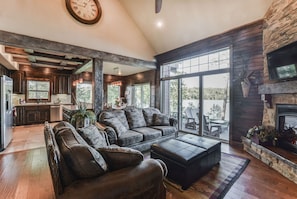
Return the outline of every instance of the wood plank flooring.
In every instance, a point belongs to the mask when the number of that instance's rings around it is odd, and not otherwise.
[[[7,199],[51,199],[55,198],[49,169],[47,159],[43,135],[43,125],[31,125],[33,126],[18,127],[14,128],[13,141],[5,151],[0,153],[0,198]],[[297,185],[284,177],[258,160],[254,158],[242,150],[241,146],[230,146],[226,144],[222,144],[222,151],[228,153],[237,155],[249,158],[251,161],[247,168],[244,172],[231,188],[225,197],[225,199],[290,199],[297,198]],[[174,195],[171,194],[167,194],[167,199],[179,199],[182,197],[178,194]]]

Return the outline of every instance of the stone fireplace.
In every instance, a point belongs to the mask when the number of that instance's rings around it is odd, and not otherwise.
[[[258,87],[258,93],[264,96],[265,99],[268,94],[270,102],[269,106],[265,106],[263,112],[263,117],[262,124],[266,126],[275,126],[278,130],[278,119],[276,115],[279,113],[277,109],[278,105],[285,105],[292,106],[297,105],[297,81],[290,81],[280,82],[274,81],[269,79],[269,74],[267,61],[266,57],[268,52],[274,51],[282,47],[297,41],[297,17],[296,13],[297,9],[297,1],[287,0],[286,1],[280,0],[274,0],[271,5],[264,17],[263,40],[264,72],[263,70],[264,84]],[[287,111],[288,113],[291,111]]]
[[[267,54],[282,47],[297,41],[297,17],[296,13],[297,9],[297,1],[289,0],[274,0],[264,17],[263,34],[263,54],[264,58],[263,85],[258,87],[258,93],[261,95],[264,105],[262,124],[265,126],[272,126],[279,130],[289,127],[295,127],[297,123],[297,81],[286,81],[282,82],[269,79],[269,74],[267,60]],[[249,139],[242,137],[244,148],[244,150],[276,170],[289,179],[297,184],[297,163],[289,160],[285,158],[281,155],[253,142]]]

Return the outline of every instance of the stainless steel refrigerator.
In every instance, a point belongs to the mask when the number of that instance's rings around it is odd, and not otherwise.
[[[13,87],[13,82],[11,78],[4,75],[0,77],[0,94],[1,100],[0,98],[1,103],[0,108],[0,117],[1,123],[0,121],[1,126],[0,131],[1,129],[1,135],[0,140],[1,142],[0,151],[4,150],[12,140],[12,135],[13,115],[12,99]]]

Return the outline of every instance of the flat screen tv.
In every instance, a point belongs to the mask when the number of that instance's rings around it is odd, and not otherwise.
[[[287,80],[297,79],[297,42],[295,42],[288,45],[278,49],[269,53],[267,53],[267,61],[269,74],[269,78],[272,80],[284,81]]]

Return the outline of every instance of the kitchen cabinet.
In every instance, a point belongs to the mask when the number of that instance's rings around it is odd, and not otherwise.
[[[19,106],[17,107],[16,108],[16,116],[14,118],[14,123],[16,126],[23,125],[24,121],[23,123],[23,117],[24,119],[23,115],[24,107]]]
[[[11,76],[13,80],[13,93],[22,94],[26,93],[25,92],[25,72],[23,71],[17,71],[13,72]]]
[[[17,118],[16,116],[15,121],[16,125],[21,125],[40,124],[50,120],[50,106],[48,105],[31,105],[33,106],[27,105],[23,106],[17,106],[16,108],[17,114]]]
[[[69,75],[55,75],[53,78],[53,94],[71,94],[71,79]]]

